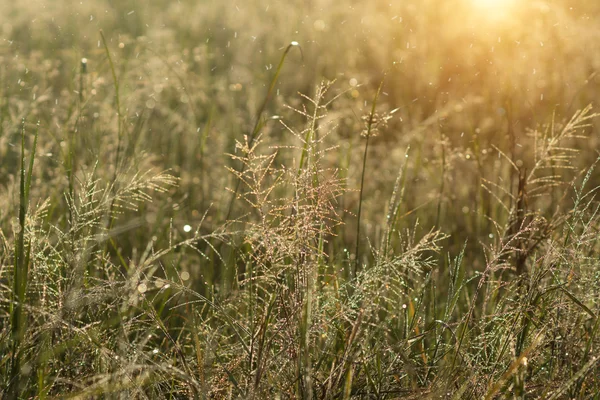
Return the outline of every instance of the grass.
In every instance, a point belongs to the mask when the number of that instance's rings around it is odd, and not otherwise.
[[[11,364],[10,369],[11,373],[8,392],[19,393],[21,389],[19,375],[21,369],[22,359],[21,352],[25,326],[24,322],[27,318],[23,309],[26,302],[26,295],[28,284],[28,276],[30,267],[31,243],[25,243],[25,234],[27,211],[29,207],[29,194],[31,186],[31,180],[35,156],[35,152],[38,136],[37,130],[34,138],[33,149],[27,171],[25,165],[25,123],[23,122],[21,145],[20,179],[19,190],[19,211],[18,224],[15,229],[17,236],[15,245],[14,264],[12,300],[10,304],[10,320],[12,348],[11,353]]]
[[[0,160],[0,392],[3,398],[79,398],[502,399],[600,399],[600,313],[598,119],[600,7],[592,0],[536,2],[491,9],[470,0],[342,3],[334,6],[323,0],[266,4],[252,0],[237,4],[213,1],[81,2],[39,1],[32,7],[11,3],[0,18]]]

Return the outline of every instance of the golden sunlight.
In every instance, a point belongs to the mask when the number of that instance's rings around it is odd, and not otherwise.
[[[489,21],[497,21],[495,22],[505,21],[514,14],[518,0],[470,0],[471,3],[475,12],[478,17],[485,16],[484,20]]]
[[[486,9],[490,10],[504,11],[515,3],[515,0],[472,0],[475,6]]]

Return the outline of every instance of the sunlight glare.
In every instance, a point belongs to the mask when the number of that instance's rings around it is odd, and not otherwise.
[[[472,0],[473,4],[477,7],[490,10],[504,10],[514,4],[515,0]]]
[[[506,21],[516,10],[516,6],[517,0],[470,0],[471,3],[476,14],[480,17],[484,16],[486,21],[497,21],[495,22]]]

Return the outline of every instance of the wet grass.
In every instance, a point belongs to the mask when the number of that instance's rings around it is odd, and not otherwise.
[[[593,1],[536,2],[490,12],[470,0],[340,3],[317,0],[267,4],[256,1],[235,4],[214,1],[88,2],[39,1],[34,8],[12,3],[0,17],[0,160],[0,388],[3,398],[319,398],[578,399],[599,398],[599,310],[598,123],[600,7]]]

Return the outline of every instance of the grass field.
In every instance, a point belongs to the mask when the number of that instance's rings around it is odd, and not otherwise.
[[[233,0],[0,0],[0,394],[7,399],[184,399],[600,399],[600,164],[600,3],[596,0],[289,0],[285,1]]]

